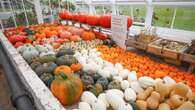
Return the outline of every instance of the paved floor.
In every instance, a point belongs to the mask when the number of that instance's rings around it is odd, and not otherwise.
[[[7,83],[7,81],[4,76],[3,71],[0,66],[0,110],[15,110],[12,106],[10,99],[10,94],[9,87]]]

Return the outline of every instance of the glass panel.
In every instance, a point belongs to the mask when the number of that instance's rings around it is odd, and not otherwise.
[[[173,28],[181,29],[186,30],[195,31],[195,7],[187,7],[185,8],[178,8],[177,11],[175,20]]]
[[[122,15],[126,15],[131,16],[131,6],[125,5],[120,5],[122,6],[118,6],[119,14]]]
[[[146,8],[144,7],[133,7],[133,12],[134,20],[135,22],[139,22],[144,23],[145,21],[146,12]]]
[[[86,4],[78,4],[80,5],[76,5],[76,11],[80,12],[84,12],[88,13],[89,11],[89,6]]]
[[[155,6],[153,10],[153,16],[152,25],[154,26],[165,27],[169,27],[170,28],[173,16],[174,10],[174,8],[167,7],[163,7]]]
[[[33,2],[29,2],[28,0],[24,0],[24,4],[26,11],[27,16],[29,24],[29,25],[36,24],[38,23],[36,15],[34,6]]]
[[[95,7],[96,13],[102,15],[100,14],[105,14],[112,13],[112,9],[111,6],[97,6]]]

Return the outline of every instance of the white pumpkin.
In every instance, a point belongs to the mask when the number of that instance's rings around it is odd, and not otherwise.
[[[114,93],[122,98],[124,98],[124,95],[122,91],[117,89],[111,89],[105,92],[110,92]]]
[[[113,76],[113,80],[118,81],[116,82],[121,82],[123,80],[121,76]]]
[[[125,100],[128,101],[135,101],[136,99],[136,94],[134,90],[130,88],[126,88],[128,89],[125,89],[124,96],[125,96]]]
[[[96,96],[92,93],[88,91],[87,91],[83,92],[83,93],[81,97],[81,101],[85,102],[92,105],[93,103],[97,101],[97,100]]]
[[[127,69],[123,69],[119,72],[119,76],[120,76],[124,79],[126,79],[130,73],[131,72]]]
[[[108,102],[112,107],[114,110],[117,110],[118,109],[120,105],[125,104],[125,101],[122,99],[124,98],[122,98],[114,92],[112,91],[108,91],[110,92],[106,92],[106,98]]]
[[[137,93],[140,94],[138,93],[144,92],[144,90],[140,85],[138,81],[135,81],[130,83],[130,87]]]
[[[130,85],[128,81],[127,80],[123,80],[123,82],[122,80],[120,84],[122,89],[125,90],[125,89],[130,87]]]
[[[79,110],[92,110],[92,109],[88,103],[84,102],[79,102],[78,109]]]
[[[101,93],[100,95],[99,93],[98,100],[102,100],[106,106],[107,107],[109,107],[109,104],[106,98],[106,94],[105,93]]]
[[[116,110],[133,110],[132,106],[131,105],[126,103],[125,105],[120,105],[118,109]]]
[[[120,71],[123,70],[123,66],[119,63],[116,63],[115,66],[116,70],[117,68],[119,72]]]
[[[170,77],[169,76],[165,76],[163,79],[164,82],[168,84],[172,84],[170,85],[175,84],[176,84],[175,80],[174,80]]]
[[[155,84],[155,82],[153,78],[146,76],[142,76],[144,77],[140,77],[138,80],[140,84],[141,87],[146,88],[152,86],[156,85]]]
[[[106,110],[106,106],[102,100],[99,99],[95,101],[92,105],[92,109],[95,110]]]
[[[22,54],[22,55],[24,58],[25,59],[29,59],[35,57],[39,55],[39,52],[35,49],[30,50],[29,48],[29,50],[25,50]]]
[[[130,83],[134,81],[137,81],[137,76],[135,71],[132,71],[132,73],[131,71],[129,75],[128,73],[128,78],[127,79],[129,82]]]
[[[105,78],[109,78],[110,76],[110,71],[106,69],[99,69],[98,72],[101,76]]]

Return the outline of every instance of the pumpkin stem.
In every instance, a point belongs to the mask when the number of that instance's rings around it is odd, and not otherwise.
[[[60,76],[65,80],[68,78],[66,74],[62,73],[60,73]]]

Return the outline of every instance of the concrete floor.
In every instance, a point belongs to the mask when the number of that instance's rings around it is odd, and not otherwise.
[[[10,100],[10,95],[11,95],[9,90],[9,86],[8,86],[6,78],[5,79],[4,74],[2,69],[0,66],[0,110],[15,110],[14,107],[13,108]]]

